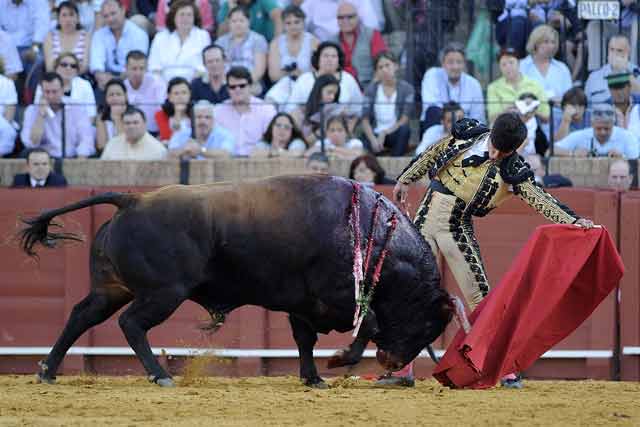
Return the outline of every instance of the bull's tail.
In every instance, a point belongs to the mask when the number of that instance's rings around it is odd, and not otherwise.
[[[122,209],[132,205],[137,199],[136,195],[113,192],[108,192],[91,197],[61,208],[49,210],[34,218],[21,218],[21,221],[28,226],[17,232],[21,247],[25,253],[32,257],[37,258],[37,254],[33,248],[38,243],[45,247],[54,248],[61,241],[67,240],[76,241],[83,241],[82,237],[74,233],[48,231],[50,226],[61,228],[60,224],[51,221],[56,216],[95,205],[102,204],[110,204]]]

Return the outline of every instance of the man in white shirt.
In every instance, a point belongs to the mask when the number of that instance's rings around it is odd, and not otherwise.
[[[143,51],[133,50],[127,54],[126,63],[126,79],[124,83],[127,90],[127,96],[129,103],[141,109],[145,114],[147,118],[147,129],[151,132],[158,132],[158,127],[154,117],[156,111],[158,111],[166,98],[166,85],[164,81],[151,73],[147,72],[147,58]]]
[[[149,161],[166,159],[167,151],[164,145],[148,133],[146,129],[146,119],[144,113],[136,107],[130,106],[124,112],[122,117],[124,133],[109,140],[101,156],[101,160],[144,160]]]
[[[463,45],[453,41],[440,52],[440,60],[442,67],[433,67],[426,72],[423,78],[421,92],[423,108],[421,119],[422,132],[435,124],[439,123],[443,104],[450,101],[458,102],[465,112],[465,117],[475,119],[482,123],[486,121],[485,115],[484,98],[480,83],[472,76],[464,72],[465,66],[465,54]]]
[[[16,46],[10,34],[0,29],[0,57],[4,63],[4,75],[10,79],[15,80],[18,74],[23,71],[23,66]]]
[[[325,41],[339,32],[338,23],[336,18],[338,6],[341,0],[306,0],[301,6],[307,17],[306,24],[308,31],[314,34],[321,41]],[[378,30],[382,30],[381,24],[377,16],[371,1],[360,1],[356,3],[351,1],[357,8],[360,19],[365,26]]]

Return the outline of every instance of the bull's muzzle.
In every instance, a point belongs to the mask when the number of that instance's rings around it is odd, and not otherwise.
[[[407,364],[398,357],[391,353],[385,351],[379,348],[376,353],[376,358],[378,362],[382,366],[389,371],[397,371],[403,368]]]

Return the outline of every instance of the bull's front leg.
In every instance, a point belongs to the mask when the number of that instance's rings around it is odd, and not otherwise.
[[[317,341],[317,333],[312,329],[308,323],[293,314],[289,314],[289,320],[292,328],[293,336],[298,347],[300,360],[300,377],[304,384],[310,387],[325,389],[327,386],[323,379],[318,375],[313,357],[313,350],[314,346]]]
[[[353,342],[345,349],[340,351],[330,358],[327,363],[327,367],[330,369],[358,364],[361,359],[364,351],[369,341],[378,331],[378,326],[375,314],[372,309],[369,309],[367,314],[364,318],[357,335]]]

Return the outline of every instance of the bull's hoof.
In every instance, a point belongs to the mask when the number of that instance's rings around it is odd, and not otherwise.
[[[56,381],[55,377],[53,378],[45,376],[40,372],[36,374],[36,383],[40,384],[47,384],[54,385]]]
[[[306,379],[303,381],[304,385],[311,388],[320,389],[327,389],[330,387],[320,377],[317,377],[313,379]]]
[[[170,378],[160,378],[156,380],[155,383],[161,387],[174,387],[176,386],[174,381]]]
[[[327,368],[332,369],[347,366],[351,366],[357,364],[360,360],[355,358],[350,354],[349,348],[345,350],[341,350],[337,352],[331,357],[327,360]]]

